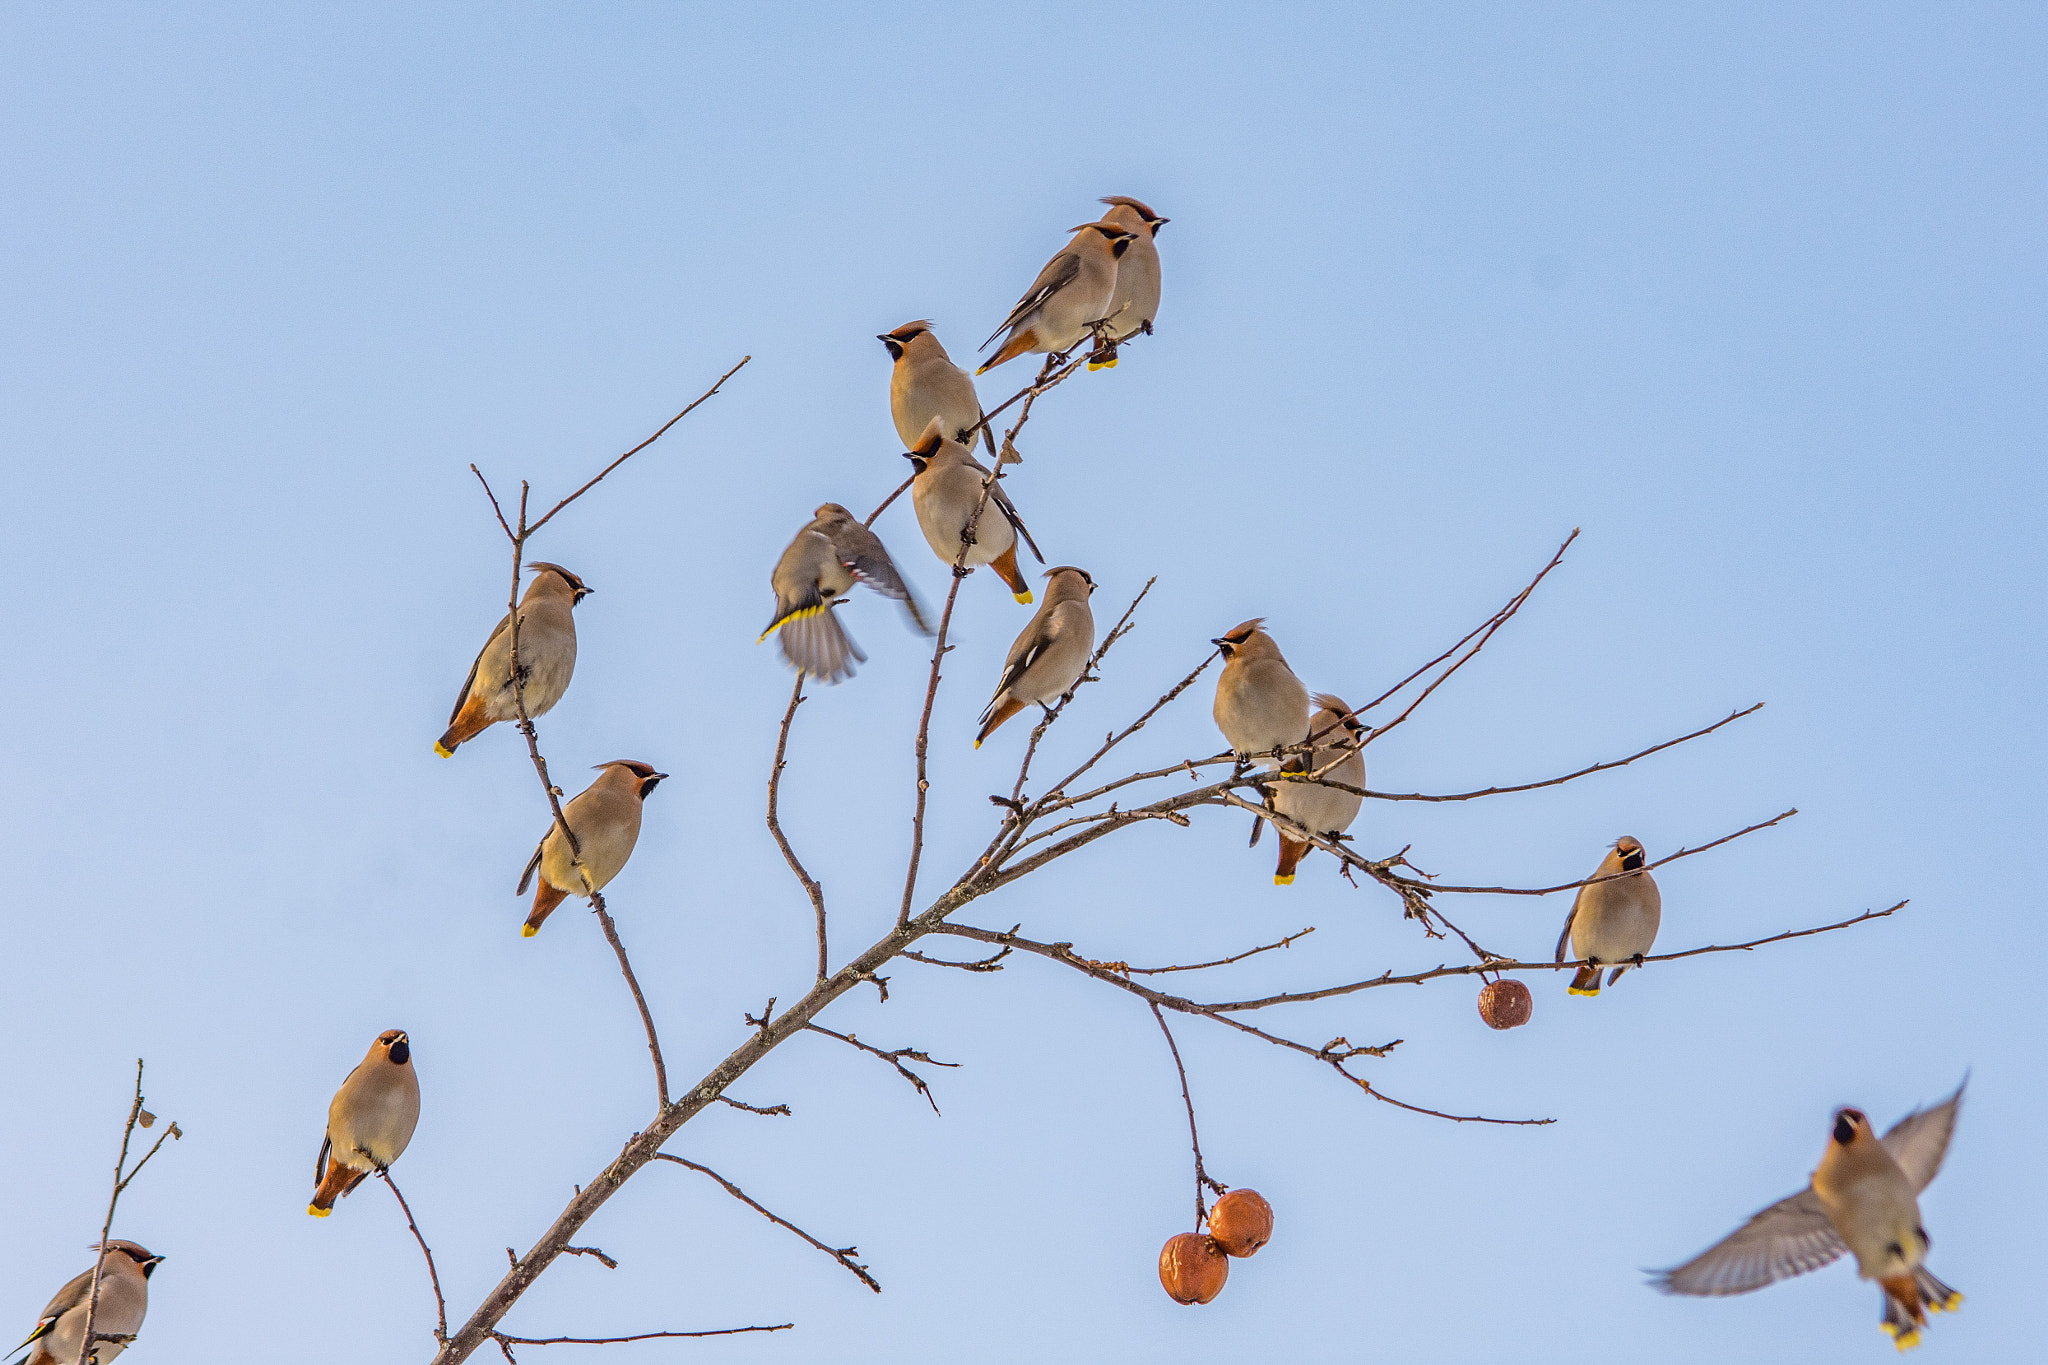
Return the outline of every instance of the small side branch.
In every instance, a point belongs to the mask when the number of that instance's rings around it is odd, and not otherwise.
[[[655,1026],[646,1000],[601,893],[592,891],[589,898],[605,937],[613,950],[641,1017],[656,1076],[660,1108],[665,1110],[670,1104],[666,1068]]]
[[[1176,1043],[1157,1003],[1147,1001],[1148,1005],[1167,1042],[1176,1067],[1189,1125],[1194,1167],[1196,1216],[1193,1227],[1198,1233],[1209,1215],[1204,1196],[1205,1187],[1220,1195],[1226,1192],[1226,1187],[1210,1178],[1206,1171],[1200,1147],[1195,1113],[1184,1066]]]
[[[795,1323],[693,1331],[661,1331],[603,1338],[584,1338],[564,1336],[549,1338],[528,1338],[492,1331],[489,1336],[503,1349],[512,1345],[539,1346],[562,1344],[618,1344],[659,1339],[716,1337],[749,1333],[791,1330]],[[508,1349],[507,1358],[513,1360]]]
[[[748,1104],[721,1094],[716,1097],[720,1102],[737,1109],[763,1116],[792,1116],[792,1112],[787,1103],[764,1107]]]
[[[768,787],[766,822],[787,863],[807,894],[814,908],[817,943],[817,979],[822,982],[828,974],[827,921],[822,888],[808,873],[779,824],[779,785],[786,762],[787,746],[793,720],[798,707],[804,700],[805,677],[800,673],[794,684],[790,701],[780,726]]]
[[[132,1170],[127,1169],[127,1158],[137,1126],[148,1128],[154,1124],[156,1117],[145,1110],[142,1086],[144,1062],[138,1059],[131,1106],[125,1122],[108,1205],[96,1251],[87,1298],[87,1311],[81,1342],[81,1354],[96,1359],[96,1344],[103,1342],[129,1344],[134,1340],[133,1334],[110,1334],[96,1332],[96,1321],[102,1286],[105,1258],[111,1234],[111,1228],[120,1196],[167,1139],[183,1137],[177,1122],[172,1122]]]
[[[851,1034],[843,1034],[813,1023],[806,1023],[803,1027],[808,1031],[815,1032],[838,1040],[887,1062],[927,1100],[936,1115],[940,1112],[927,1082],[903,1064],[905,1058],[925,1064],[957,1069],[958,1064],[937,1061],[924,1052],[909,1048],[883,1050],[861,1041]]]
[[[669,1153],[658,1153],[654,1159],[670,1162],[709,1176],[735,1198],[751,1207],[773,1223],[793,1233],[810,1245],[831,1257],[878,1295],[882,1287],[869,1271],[868,1267],[854,1259],[859,1249],[854,1246],[834,1248],[771,1211],[749,1196],[735,1184],[711,1168]]]
[[[391,1176],[387,1167],[375,1173],[391,1189],[405,1216],[409,1227],[425,1258],[436,1303],[437,1317],[435,1336],[438,1343],[445,1348],[447,1341],[446,1306],[433,1255],[418,1226],[407,1201]]]

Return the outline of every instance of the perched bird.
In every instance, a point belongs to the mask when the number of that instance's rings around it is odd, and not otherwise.
[[[1309,723],[1308,732],[1316,744],[1312,756],[1294,756],[1282,765],[1282,771],[1319,772],[1326,768],[1325,779],[1363,789],[1366,769],[1360,747],[1365,729],[1342,699],[1330,694],[1318,694],[1311,700],[1319,708]],[[1350,792],[1307,782],[1274,783],[1272,802],[1275,812],[1313,833],[1332,838],[1348,829],[1360,810],[1363,798]],[[1299,861],[1314,846],[1280,833],[1280,853],[1275,875],[1275,885],[1292,884]]]
[[[1001,682],[981,717],[982,726],[974,741],[977,750],[988,736],[1027,705],[1035,702],[1050,711],[1051,703],[1071,690],[1081,677],[1094,648],[1095,627],[1089,600],[1095,585],[1086,571],[1069,565],[1049,569],[1046,600],[1010,648]]]
[[[1580,887],[1559,939],[1554,961],[1565,961],[1568,944],[1573,957],[1589,963],[1578,969],[1569,987],[1569,995],[1596,996],[1601,990],[1601,967],[1614,966],[1606,982],[1610,987],[1629,966],[1652,949],[1660,926],[1661,896],[1655,881],[1645,869],[1644,847],[1634,837],[1623,835],[1603,859],[1592,877],[1614,880],[1594,881]]]
[[[776,597],[776,612],[757,643],[780,630],[783,654],[797,670],[831,684],[852,675],[855,663],[866,658],[837,621],[831,609],[834,600],[860,580],[883,595],[902,602],[918,630],[930,634],[916,598],[898,572],[880,539],[838,503],[825,503],[816,510],[815,517],[785,549],[770,578]]]
[[[1273,638],[1261,628],[1264,618],[1253,618],[1213,641],[1226,661],[1218,681],[1213,710],[1214,719],[1241,763],[1249,763],[1250,756],[1305,741],[1309,731],[1309,698],[1306,689],[1287,664]],[[1278,768],[1281,760],[1268,757],[1261,761],[1266,768]]]
[[[1119,259],[1138,235],[1122,224],[1107,219],[1077,226],[1067,246],[1043,268],[1034,283],[982,349],[1008,332],[999,352],[976,371],[981,374],[1022,354],[1066,351],[1089,335],[1092,327],[1106,318],[1116,282]]]
[[[1115,366],[1114,344],[1141,333],[1151,334],[1160,299],[1161,271],[1155,240],[1158,229],[1171,220],[1158,215],[1138,199],[1117,195],[1100,201],[1113,207],[1103,218],[1123,225],[1136,235],[1118,262],[1116,280],[1107,316],[1110,344],[1105,365]]]
[[[921,529],[938,559],[950,566],[961,562],[962,539],[970,520],[974,521],[974,542],[966,548],[965,568],[991,565],[1020,603],[1030,604],[1034,597],[1016,561],[1016,543],[1020,533],[1042,564],[1043,559],[1000,482],[991,487],[984,506],[982,489],[989,473],[961,443],[942,434],[939,419],[934,418],[906,456],[913,464],[912,500]]]
[[[316,1163],[316,1190],[307,1213],[322,1218],[329,1216],[336,1199],[351,1192],[367,1175],[387,1169],[407,1148],[420,1114],[419,1090],[406,1032],[392,1028],[380,1034],[361,1063],[351,1071],[331,1101],[326,1131]]]
[[[651,765],[635,760],[616,760],[596,766],[600,777],[564,807],[562,814],[580,849],[580,859],[563,834],[560,822],[551,826],[525,868],[515,894],[524,895],[537,870],[541,876],[521,936],[531,938],[560,903],[571,894],[590,895],[602,890],[624,867],[636,845],[641,826],[643,801],[668,775],[656,772]]]
[[[558,565],[537,561],[529,566],[537,575],[520,601],[519,658],[524,703],[528,717],[544,715],[559,701],[571,681],[578,649],[572,608],[592,591],[574,574]],[[500,621],[473,664],[450,718],[449,728],[435,745],[435,752],[445,758],[494,723],[516,719],[517,709],[511,673],[511,615]]]
[[[109,1240],[100,1261],[100,1289],[92,1329],[95,1336],[133,1336],[138,1332],[147,1311],[148,1279],[163,1258],[128,1240]],[[65,1284],[45,1307],[32,1334],[14,1350],[34,1345],[22,1365],[78,1365],[90,1306],[92,1271],[88,1269]],[[122,1354],[128,1343],[99,1341],[92,1357],[104,1365]]]
[[[974,431],[985,419],[971,376],[951,359],[930,328],[929,320],[910,322],[878,337],[887,347],[893,361],[890,389],[891,412],[898,434],[906,447],[914,446],[932,420],[938,420],[945,435],[970,447],[975,443]],[[992,430],[981,426],[981,434],[992,456],[996,449]]]
[[[1831,1263],[1846,1250],[1855,1254],[1860,1278],[1879,1282],[1883,1295],[1882,1325],[1901,1351],[1916,1345],[1928,1311],[1954,1311],[1963,1297],[1930,1273],[1922,1262],[1931,1242],[1920,1220],[1917,1198],[1939,1171],[1952,1136],[1963,1090],[1961,1085],[1944,1103],[1906,1115],[1879,1140],[1864,1112],[1850,1107],[1835,1110],[1830,1140],[1807,1188],[1757,1213],[1738,1230],[1686,1264],[1659,1273],[1654,1283],[1666,1293],[1705,1296],[1739,1295]]]

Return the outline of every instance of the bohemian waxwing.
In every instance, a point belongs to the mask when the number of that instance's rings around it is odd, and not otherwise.
[[[977,750],[988,736],[1028,704],[1035,703],[1047,709],[1078,683],[1095,646],[1095,627],[1089,600],[1095,585],[1086,571],[1068,565],[1049,569],[1046,600],[1009,650],[1004,673],[989,705],[981,716],[982,726],[974,742]]]
[[[930,633],[916,598],[898,572],[880,539],[839,504],[826,502],[817,509],[815,517],[786,548],[770,578],[776,598],[776,612],[757,643],[780,631],[781,645],[786,658],[798,671],[831,684],[852,675],[855,664],[866,658],[837,621],[832,609],[833,601],[859,580],[883,595],[902,602],[918,631]]]
[[[592,591],[574,574],[558,565],[537,561],[529,566],[536,575],[520,602],[519,650],[524,702],[529,718],[544,715],[561,699],[571,681],[578,649],[572,608]],[[511,616],[500,621],[470,669],[450,719],[449,727],[434,748],[444,758],[494,723],[516,719],[517,709],[511,675]]]
[[[348,1075],[331,1102],[326,1130],[316,1163],[316,1191],[307,1213],[322,1218],[329,1216],[336,1199],[351,1192],[369,1174],[387,1169],[407,1148],[419,1118],[420,1095],[406,1032],[394,1029],[380,1034],[361,1063]]]
[[[1578,969],[1569,987],[1569,995],[1597,996],[1601,989],[1601,967],[1613,966],[1606,983],[1610,987],[1635,959],[1651,952],[1660,926],[1662,895],[1645,866],[1646,856],[1642,845],[1634,837],[1623,835],[1602,860],[1592,877],[1615,879],[1581,885],[1558,941],[1555,961],[1566,961],[1566,951],[1590,964]]]
[[[151,1253],[133,1241],[109,1240],[101,1260],[99,1296],[95,1312],[90,1305],[92,1270],[87,1270],[66,1283],[49,1302],[23,1346],[34,1346],[21,1365],[78,1365],[88,1313],[92,1312],[94,1337],[136,1335],[146,1315],[149,1277],[164,1257]],[[103,1365],[121,1355],[128,1343],[100,1341],[93,1356]]]
[[[1365,767],[1361,747],[1365,728],[1351,713],[1351,709],[1342,699],[1330,694],[1317,694],[1312,701],[1319,708],[1309,723],[1309,734],[1316,746],[1311,757],[1292,756],[1281,770],[1308,773],[1323,772],[1323,779],[1362,789],[1365,783]],[[1346,831],[1359,813],[1363,798],[1351,792],[1308,782],[1283,782],[1272,785],[1274,812],[1313,833],[1332,838]],[[1292,884],[1299,860],[1315,846],[1292,838],[1277,827],[1281,844],[1274,884]]]
[[[1739,1295],[1831,1263],[1846,1250],[1855,1253],[1860,1278],[1879,1282],[1883,1295],[1882,1325],[1902,1351],[1916,1345],[1928,1311],[1954,1311],[1963,1297],[1930,1273],[1922,1262],[1931,1242],[1920,1220],[1917,1197],[1938,1173],[1953,1133],[1963,1086],[1941,1104],[1908,1114],[1879,1140],[1864,1112],[1848,1107],[1835,1111],[1829,1142],[1807,1188],[1757,1213],[1738,1230],[1686,1264],[1660,1273],[1654,1283],[1667,1293],[1702,1296]]]
[[[1155,240],[1159,228],[1171,220],[1158,215],[1138,199],[1115,195],[1100,201],[1113,207],[1103,218],[1123,225],[1136,235],[1118,262],[1117,275],[1107,318],[1111,346],[1102,363],[1113,368],[1115,361],[1114,345],[1141,332],[1151,334],[1161,293],[1161,270]]]
[[[913,463],[912,500],[919,523],[935,555],[949,567],[960,561],[963,534],[971,519],[974,523],[974,541],[967,549],[964,567],[992,566],[1020,603],[1030,604],[1034,597],[1016,561],[1016,542],[1020,534],[1036,556],[1038,549],[1000,482],[991,487],[984,505],[982,489],[989,473],[962,444],[943,435],[935,417],[906,455]]]
[[[1241,762],[1283,746],[1303,743],[1309,732],[1309,697],[1305,687],[1291,670],[1271,636],[1261,629],[1263,618],[1253,618],[1212,641],[1226,659],[1216,690],[1213,712],[1217,724]],[[1269,756],[1261,760],[1265,768],[1279,768],[1281,760]]]
[[[977,375],[1026,353],[1064,352],[1088,336],[1094,324],[1104,321],[1113,295],[1119,259],[1138,235],[1121,223],[1105,220],[1079,225],[1065,248],[1051,259],[1002,325],[982,344],[984,349],[1007,331],[1008,335],[997,354],[978,368]]]
[[[598,766],[599,778],[563,808],[563,817],[581,849],[579,854],[564,837],[560,823],[552,824],[525,868],[515,894],[524,895],[537,870],[540,879],[521,936],[532,937],[557,906],[570,895],[590,895],[601,890],[623,869],[635,846],[641,828],[643,800],[667,777],[645,762],[618,759]]]
[[[992,456],[995,452],[993,432],[982,424],[984,417],[971,375],[953,362],[925,320],[913,321],[878,337],[887,347],[893,361],[890,389],[891,414],[900,439],[907,448],[916,444],[931,421],[938,420],[945,435],[972,448],[977,426]]]

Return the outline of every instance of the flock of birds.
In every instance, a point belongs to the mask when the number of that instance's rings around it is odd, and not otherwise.
[[[1954,1310],[1962,1297],[1929,1272],[1917,1197],[1941,1168],[1964,1091],[1909,1115],[1879,1138],[1861,1110],[1837,1109],[1822,1157],[1805,1189],[1762,1210],[1717,1245],[1655,1279],[1666,1292],[1707,1296],[1742,1294],[1854,1253],[1860,1275],[1883,1289],[1883,1326],[1901,1350],[1916,1344],[1928,1310]],[[890,411],[915,473],[910,487],[918,523],[936,557],[962,576],[986,564],[1024,605],[1035,599],[1016,561],[1019,540],[1045,562],[1000,479],[1015,451],[999,450],[970,375],[954,363],[925,320],[879,335],[891,356]],[[1225,660],[1214,698],[1213,717],[1241,764],[1304,777],[1274,784],[1265,806],[1280,838],[1275,884],[1290,885],[1315,836],[1334,841],[1347,831],[1362,807],[1364,727],[1340,696],[1307,691],[1258,617],[1212,640]],[[983,347],[1003,342],[977,375],[1024,354],[1066,355],[1087,341],[1090,370],[1114,367],[1119,345],[1153,329],[1162,283],[1155,237],[1168,220],[1137,199],[1115,196],[1101,220],[1080,225]],[[922,608],[877,535],[840,504],[824,503],[784,551],[770,576],[776,607],[767,629],[796,671],[837,684],[866,659],[833,610],[857,582],[901,603],[915,628],[929,634]],[[568,568],[540,561],[519,604],[516,688],[512,616],[500,621],[473,663],[436,752],[445,757],[497,723],[548,713],[568,690],[577,657],[573,608],[592,591]],[[516,895],[539,879],[522,932],[530,938],[566,897],[598,893],[623,869],[639,837],[643,801],[666,776],[641,760],[613,760],[562,811],[575,845],[553,824],[525,868]],[[419,1119],[420,1095],[407,1034],[384,1031],[332,1098],[308,1212],[316,1216],[404,1153]],[[1580,960],[1568,993],[1593,997],[1652,950],[1661,920],[1661,898],[1641,842],[1622,835],[1579,891],[1558,942],[1556,961]],[[1033,703],[1049,711],[1079,683],[1096,644],[1089,573],[1065,564],[1046,570],[1046,599],[1010,649],[974,741],[976,749],[1007,721]],[[98,1362],[118,1357],[143,1322],[149,1277],[163,1258],[130,1241],[106,1243],[94,1329]],[[80,1365],[92,1270],[68,1282],[43,1310],[22,1365]],[[975,444],[985,444],[998,473],[974,458]]]

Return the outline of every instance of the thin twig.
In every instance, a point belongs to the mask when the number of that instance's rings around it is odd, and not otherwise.
[[[716,1099],[729,1106],[762,1116],[792,1116],[792,1111],[787,1103],[764,1107],[748,1104],[720,1094]]]
[[[599,1338],[585,1338],[564,1336],[540,1339],[516,1336],[493,1331],[488,1334],[502,1347],[507,1345],[616,1344],[666,1338],[700,1338],[760,1332],[774,1332],[793,1329],[793,1322],[769,1326],[750,1326],[734,1328],[696,1331],[661,1331],[622,1336]]]
[[[445,1348],[447,1341],[446,1306],[433,1255],[421,1232],[405,1198],[386,1167],[378,1169],[376,1173],[392,1191],[406,1217],[408,1225],[425,1257],[437,1308],[436,1341]]]
[[[666,1069],[656,1029],[646,1000],[601,893],[591,891],[589,900],[607,941],[613,950],[641,1017],[656,1076],[659,1106],[666,1110],[670,1102]]]
[[[723,384],[752,360],[748,355],[726,372],[706,391],[665,423],[650,436],[615,459],[595,476],[562,500],[524,531],[528,538],[542,527],[555,515],[582,496],[631,457],[652,444],[692,411],[718,393]]]
[[[1005,948],[986,958],[972,961],[960,961],[933,957],[911,950],[905,950],[900,956],[923,964],[954,968],[970,972],[986,973],[1002,970],[1001,961],[1010,954],[1011,949]]]
[[[1146,968],[1125,966],[1124,971],[1128,974],[1158,974],[1197,970],[1230,965],[1256,955],[1277,949],[1287,948],[1298,939],[1315,932],[1315,927],[1309,926],[1276,942],[1256,947],[1225,958],[1203,963]]]
[[[1151,1012],[1166,1039],[1177,1070],[1189,1125],[1194,1164],[1196,1218],[1193,1225],[1193,1230],[1199,1233],[1208,1215],[1204,1195],[1205,1185],[1221,1196],[1228,1188],[1208,1177],[1200,1148],[1195,1113],[1184,1065],[1176,1043],[1157,1002],[1148,1002]]]
[[[793,1233],[812,1246],[830,1256],[877,1294],[883,1289],[866,1266],[853,1259],[859,1249],[854,1246],[839,1248],[830,1246],[789,1221],[774,1213],[749,1196],[735,1184],[711,1168],[669,1153],[658,1153],[655,1159],[671,1162],[706,1175],[718,1182],[729,1194],[760,1213],[770,1221]]]
[[[1431,882],[1410,882],[1402,878],[1394,879],[1430,893],[1544,896],[1633,875],[1635,872],[1616,872],[1548,887],[1533,888],[1483,887],[1438,884]],[[1772,827],[1797,814],[1797,808],[1792,808],[1774,817],[1750,825],[1697,847],[1683,847],[1674,853],[1648,863],[1637,872],[1652,870],[1687,857],[1694,856],[1750,834]]]
[[[87,1300],[87,1311],[80,1347],[81,1356],[96,1358],[96,1318],[111,1227],[119,1197],[125,1184],[124,1174],[132,1135],[142,1112],[143,1100],[142,1083],[144,1063],[138,1058],[133,1100],[125,1123],[106,1214],[96,1250]]]
[[[592,1257],[610,1269],[618,1269],[618,1262],[600,1249],[592,1247],[566,1246],[562,1250],[566,1254]]]
[[[909,1048],[883,1050],[861,1041],[855,1035],[840,1033],[813,1023],[807,1023],[803,1026],[806,1030],[834,1038],[891,1064],[928,1102],[936,1115],[940,1112],[927,1082],[904,1066],[902,1059],[907,1058],[926,1064],[957,1069],[960,1064],[937,1061],[922,1051]]]
[[[790,868],[804,889],[814,908],[817,942],[817,979],[822,982],[828,974],[827,921],[822,888],[808,873],[795,853],[779,822],[779,785],[786,762],[785,758],[792,723],[798,707],[805,699],[803,693],[805,678],[800,672],[794,684],[790,701],[779,729],[768,788],[766,822]]]
[[[932,645],[932,672],[924,690],[924,713],[917,718],[917,805],[910,818],[910,861],[903,871],[903,902],[896,907],[896,927],[900,929],[910,921],[910,901],[917,893],[917,868],[924,860],[924,817],[925,797],[931,790],[931,779],[925,772],[925,757],[931,747],[932,705],[939,697],[939,667],[946,659],[946,635],[953,627],[953,604],[960,598],[960,585],[966,578],[957,562],[953,567],[953,585],[946,589],[946,609],[939,617],[939,637]],[[962,544],[959,551],[962,561],[967,558],[967,546]],[[970,519],[967,532],[973,534],[974,522]]]

